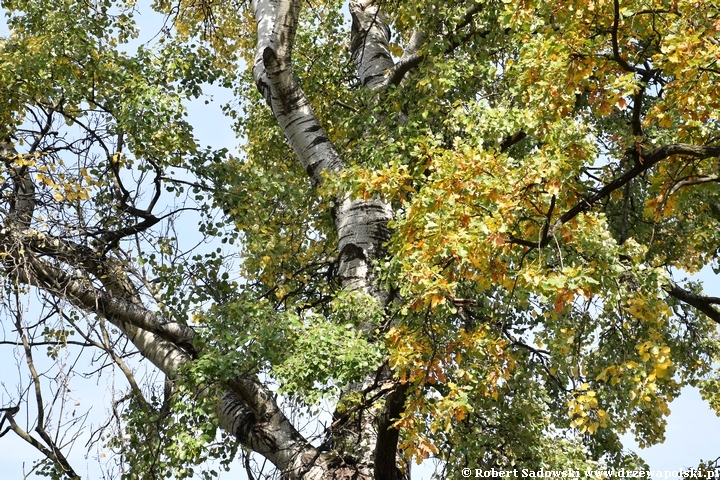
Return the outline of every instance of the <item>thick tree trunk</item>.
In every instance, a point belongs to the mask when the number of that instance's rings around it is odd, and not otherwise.
[[[36,201],[34,183],[27,170],[13,166],[19,156],[10,143],[0,141],[0,159],[5,164],[16,193],[14,203],[5,219],[0,239],[5,269],[15,283],[35,286],[69,301],[82,310],[105,317],[123,332],[143,356],[170,377],[175,376],[183,364],[192,361],[194,353],[192,329],[145,307],[123,272],[111,259],[85,247],[48,235],[40,243],[30,228]],[[310,444],[294,427],[275,402],[273,395],[254,377],[238,377],[226,385],[216,387],[211,391],[219,400],[218,409],[221,427],[234,435],[243,445],[267,458],[289,479],[329,479],[372,478],[372,465],[362,465],[355,461],[346,461],[333,452],[321,452]],[[70,264],[84,271],[84,279],[68,273],[60,263]],[[102,284],[102,289],[92,285],[91,279]],[[40,452],[51,452],[40,445]],[[39,444],[28,436],[26,440]],[[373,445],[367,444],[369,452]],[[48,261],[53,258],[61,262]]]
[[[319,184],[324,176],[342,171],[343,161],[318,122],[306,96],[292,76],[292,50],[301,2],[297,0],[254,0],[253,5],[258,27],[258,42],[253,71],[258,89],[262,93],[301,163],[315,184]],[[382,406],[369,406],[346,418],[339,414],[335,423],[341,425],[331,432],[333,444],[343,458],[327,472],[327,478],[371,478],[392,480],[409,477],[409,468],[398,469],[398,431],[390,426],[401,411],[404,401],[404,388],[391,391],[383,397]],[[338,235],[339,277],[342,288],[348,291],[361,291],[372,296],[382,308],[388,307],[389,293],[378,286],[372,274],[373,262],[383,256],[383,246],[389,237],[388,223],[393,214],[389,204],[379,199],[360,200],[341,194],[335,201],[333,216]],[[350,1],[350,10],[353,17],[352,40],[352,55],[363,87],[372,89],[385,85],[387,74],[394,64],[389,50],[390,32],[373,0]],[[390,371],[378,364],[378,370],[371,373],[363,384],[350,386],[346,394],[372,391],[393,377]],[[368,335],[376,326],[367,324],[366,328]]]

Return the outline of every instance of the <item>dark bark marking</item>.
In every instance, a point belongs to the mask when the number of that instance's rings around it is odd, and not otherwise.
[[[311,179],[316,180],[315,178],[315,174],[316,170],[320,167],[320,162],[314,162],[316,163],[308,164],[306,168],[306,172]]]
[[[312,142],[308,145],[307,149],[309,149],[317,146],[322,144],[329,143],[329,139],[323,134],[320,134],[315,137]],[[319,130],[320,128],[318,125],[317,129]]]
[[[315,123],[315,122],[314,118],[310,117],[300,116],[293,119],[287,123],[287,127],[290,127],[295,125],[296,123],[301,125],[307,123]]]
[[[345,245],[340,253],[340,258],[344,261],[349,261],[357,259],[360,259],[367,262],[367,257],[363,249],[354,244],[350,243],[350,244]]]
[[[315,124],[316,125],[313,125],[304,130],[304,133],[309,133],[316,132],[321,130],[321,128],[319,125]]]

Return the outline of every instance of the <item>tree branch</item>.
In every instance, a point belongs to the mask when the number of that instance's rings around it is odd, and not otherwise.
[[[59,465],[65,475],[69,478],[75,480],[80,480],[81,477],[76,473],[63,454],[53,444],[51,449],[45,446],[18,425],[15,421],[13,416],[6,416],[5,417],[8,421],[10,425],[9,428],[21,438],[42,453],[47,458]]]
[[[419,65],[424,57],[420,53],[420,49],[427,39],[427,34],[417,29],[412,35],[405,48],[402,56],[398,62],[392,67],[388,73],[386,83],[394,85],[399,85],[406,73]]]
[[[7,224],[14,225],[19,229],[25,229],[29,228],[32,218],[35,206],[35,186],[27,171],[27,166],[18,166],[14,163],[21,157],[8,139],[2,139],[0,142],[0,159],[5,165],[12,180],[14,192],[10,213],[5,220]]]
[[[141,306],[99,291],[83,284],[65,272],[27,253],[22,258],[28,267],[23,274],[18,274],[19,280],[67,298],[79,307],[105,317],[122,330],[138,349],[142,355],[167,374],[174,376],[182,365],[192,360],[189,354],[178,346],[192,341],[193,330],[176,322],[170,322]],[[221,426],[236,435],[239,441],[264,455],[285,473],[319,469],[328,459],[322,456],[301,436],[284,415],[275,402],[271,394],[253,379],[239,377],[228,383],[228,389],[222,394],[219,406]],[[316,459],[317,465],[310,465],[310,458]]]
[[[677,192],[680,188],[708,183],[715,182],[720,182],[720,176],[712,175],[710,176],[705,176],[691,177],[683,179],[674,184],[668,194],[670,196]]]
[[[253,6],[258,27],[258,43],[253,70],[256,85],[275,115],[289,142],[295,153],[314,184],[319,185],[322,181],[323,172],[333,172],[341,169],[343,162],[320,125],[306,96],[293,77],[291,63],[292,40],[294,39],[299,12],[299,0],[253,0]]]
[[[669,294],[679,300],[692,306],[712,320],[719,324],[720,324],[720,310],[714,307],[714,305],[720,305],[720,298],[716,297],[708,297],[696,294],[682,288],[674,282],[670,282],[670,286],[667,290]]]
[[[613,23],[611,31],[612,46],[613,52],[613,58],[626,72],[643,73],[645,69],[640,69],[629,64],[620,54],[618,40],[618,34],[620,18],[619,0],[614,0],[614,12]]]
[[[371,89],[384,85],[387,71],[393,67],[394,63],[389,47],[390,35],[390,30],[385,22],[379,7],[374,0],[351,1],[349,5],[352,18],[351,41],[352,58],[355,64],[362,85]]]
[[[401,477],[397,469],[399,430],[393,426],[394,421],[400,416],[404,409],[407,396],[408,383],[398,386],[387,396],[384,407],[378,418],[378,434],[375,452],[375,462],[374,471],[376,480],[386,479],[393,480]]]
[[[18,307],[14,320],[15,328],[19,334],[23,346],[25,361],[31,376],[33,386],[37,416],[36,432],[45,443],[45,446],[18,426],[14,420],[14,414],[9,415],[6,413],[5,417],[10,425],[10,429],[23,439],[32,445],[39,451],[58,466],[69,478],[76,479],[80,478],[74,471],[56,444],[48,434],[46,428],[46,417],[40,376],[35,366],[32,349],[30,345],[22,319],[22,309]],[[14,293],[15,301],[19,306],[19,294],[16,288]]]
[[[530,247],[544,247],[549,243],[553,235],[560,227],[574,218],[579,214],[588,211],[598,202],[654,166],[661,161],[673,156],[682,155],[698,158],[706,158],[720,155],[720,146],[699,146],[687,144],[673,144],[659,147],[642,157],[642,162],[636,164],[624,174],[607,184],[594,194],[587,197],[563,214],[554,224],[547,234],[543,236],[539,243],[513,237],[509,238],[506,242]]]
[[[420,53],[420,48],[427,38],[427,34],[421,31],[417,31],[413,33],[400,60],[388,70],[382,82],[382,85],[399,85],[406,73],[419,65],[426,57]],[[483,4],[479,3],[475,3],[467,8],[462,20],[456,26],[457,31],[469,25],[476,14],[482,11]],[[452,43],[449,49],[453,50],[458,44]]]
[[[526,132],[520,130],[514,134],[504,138],[500,144],[501,152],[505,152],[514,145],[526,138],[527,136]]]
[[[119,297],[100,291],[73,278],[68,273],[27,253],[25,259],[32,268],[32,273],[28,282],[69,299],[80,308],[103,316],[117,324],[119,322],[132,325],[147,331],[167,340],[193,354],[195,350],[193,344],[195,333],[191,327],[164,318],[148,310],[144,307],[125,300]]]

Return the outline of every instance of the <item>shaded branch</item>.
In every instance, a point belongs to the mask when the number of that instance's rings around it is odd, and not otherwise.
[[[645,87],[639,87],[633,96],[633,107],[631,123],[632,128],[634,136],[638,137],[643,135],[642,122],[641,118],[642,112],[642,106],[644,98],[645,91]]]
[[[684,289],[674,282],[671,282],[669,288],[667,290],[670,295],[679,300],[694,307],[694,308],[703,313],[709,318],[719,324],[720,324],[720,310],[714,307],[714,305],[720,305],[720,298],[716,297],[709,297],[697,294]]]
[[[543,229],[541,239],[544,239],[548,237],[552,216],[555,206],[556,200],[556,196],[552,194],[551,202],[546,215],[546,220]]]
[[[409,42],[401,58],[387,73],[382,83],[384,85],[399,85],[406,73],[419,65],[424,60],[426,56],[420,53],[420,49],[428,35],[424,32],[418,31],[413,33]],[[471,23],[474,16],[481,11],[483,7],[483,3],[475,3],[467,8],[462,20],[456,26],[457,31],[467,26]],[[450,51],[457,47],[457,41],[452,41],[447,51]],[[466,39],[469,36],[465,36],[461,41]]]
[[[706,158],[720,155],[720,146],[699,146],[687,144],[673,144],[659,147],[642,157],[642,162],[638,163],[624,174],[607,184],[595,193],[583,199],[559,218],[538,243],[514,237],[509,238],[506,243],[516,244],[533,248],[537,247],[542,248],[549,243],[553,235],[560,227],[574,218],[579,214],[590,210],[595,204],[643,173],[661,161],[673,156],[682,155],[698,158]]]
[[[505,138],[504,138],[500,144],[501,152],[505,152],[514,145],[526,138],[527,136],[526,132],[521,130]]]
[[[670,196],[677,192],[680,188],[708,183],[716,182],[720,182],[720,176],[713,175],[711,176],[702,176],[690,178],[686,178],[675,183],[667,195]]]
[[[382,413],[378,416],[378,432],[375,453],[375,464],[374,469],[375,479],[396,479],[403,478],[396,465],[398,452],[399,429],[393,426],[394,421],[399,418],[405,407],[409,383],[397,386],[386,398]]]
[[[12,181],[13,189],[13,195],[10,212],[6,220],[8,224],[13,225],[20,229],[25,229],[29,228],[32,218],[35,206],[35,186],[28,172],[28,167],[15,165],[20,156],[8,138],[0,140],[0,159],[5,165]]]
[[[107,251],[117,246],[119,241],[123,238],[137,234],[147,230],[159,223],[164,217],[156,217],[153,215],[149,215],[146,219],[136,224],[127,226],[120,229],[103,234],[98,243],[104,245],[104,250]]]
[[[614,12],[613,23],[611,31],[612,46],[613,52],[613,58],[622,68],[628,72],[639,73],[644,72],[644,69],[640,69],[629,64],[620,54],[618,40],[618,34],[620,18],[620,9],[618,0],[614,0]]]

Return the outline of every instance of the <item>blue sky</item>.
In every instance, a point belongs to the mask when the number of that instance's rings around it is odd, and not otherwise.
[[[714,460],[720,456],[720,418],[709,408],[696,389],[688,387],[682,391],[682,395],[670,404],[671,413],[666,430],[666,441],[662,444],[656,445],[644,450],[638,450],[634,440],[628,436],[623,438],[625,445],[638,451],[653,470],[675,470],[679,468],[697,466],[699,460]],[[710,268],[706,267],[695,277],[703,281],[706,295],[720,297],[720,281]]]

